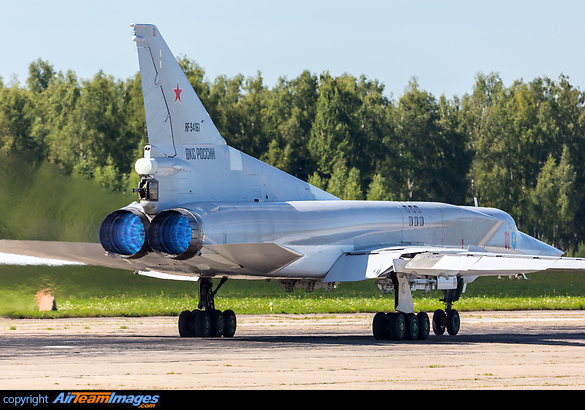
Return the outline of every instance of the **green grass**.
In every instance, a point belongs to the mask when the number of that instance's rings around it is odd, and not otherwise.
[[[0,266],[0,315],[17,318],[86,317],[95,316],[144,316],[177,315],[184,309],[194,310],[197,306],[197,283],[162,280],[139,276],[127,271],[88,266],[42,267]],[[340,284],[338,289],[329,293],[323,290],[307,293],[302,289],[288,294],[276,282],[236,280],[229,280],[222,288],[216,297],[216,307],[222,310],[231,309],[240,314],[297,313],[340,313],[389,311],[394,309],[394,294],[385,295],[379,291],[373,281]],[[560,273],[556,274],[539,273],[530,275],[531,280],[499,279],[492,277],[479,278],[467,287],[467,291],[454,306],[460,311],[547,309],[585,309],[585,274]],[[427,295],[417,292],[413,292],[416,311],[432,311],[444,306],[439,300],[442,292],[435,291]],[[56,298],[58,310],[54,312],[39,312],[35,300],[35,295],[40,289],[50,289]]]

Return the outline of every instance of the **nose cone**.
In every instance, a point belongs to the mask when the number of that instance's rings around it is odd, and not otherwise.
[[[520,243],[521,247],[519,250],[526,254],[560,257],[564,254],[564,252],[556,248],[534,238],[524,233],[520,232],[520,236],[521,240]]]

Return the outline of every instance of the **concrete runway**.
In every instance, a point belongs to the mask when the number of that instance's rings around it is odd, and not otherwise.
[[[0,319],[0,386],[4,389],[193,389],[444,389],[523,389],[527,388],[566,389],[585,389],[585,311],[529,311],[525,312],[463,312],[461,332],[456,336],[431,336],[425,341],[402,342],[376,341],[371,334],[372,314],[238,316],[238,329],[234,338],[178,338],[177,317],[59,319],[51,320],[16,320]]]

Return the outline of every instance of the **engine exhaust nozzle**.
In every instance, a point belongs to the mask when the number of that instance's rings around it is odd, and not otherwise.
[[[109,214],[102,223],[100,230],[100,241],[103,247],[109,254],[120,257],[132,259],[142,257],[148,252],[149,246],[146,236],[150,223],[145,214],[138,210],[133,208],[123,208]]]
[[[186,209],[177,208],[164,211],[160,213],[152,220],[148,233],[149,241],[151,246],[154,251],[164,256],[169,258],[182,260],[191,258],[201,249],[203,241],[203,236],[200,216]]]

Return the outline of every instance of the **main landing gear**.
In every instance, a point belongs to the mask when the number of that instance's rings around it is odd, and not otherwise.
[[[430,323],[427,313],[421,312],[416,315],[413,313],[404,314],[400,312],[391,312],[389,313],[379,312],[374,316],[373,323],[373,330],[374,338],[378,340],[424,340],[429,336],[430,330]]]
[[[393,273],[389,276],[390,282],[381,281],[378,286],[386,292],[393,289],[395,294],[395,307],[397,311],[388,313],[378,312],[374,317],[372,325],[373,335],[376,340],[425,340],[430,334],[431,323],[427,313],[421,312],[417,314],[413,313],[413,304],[410,286],[405,275]],[[459,299],[463,291],[464,283],[463,278],[457,278],[457,288],[443,291],[444,297],[441,301],[445,302],[445,310],[438,309],[434,313],[432,319],[432,328],[435,335],[443,335],[447,329],[448,335],[457,335],[460,329],[460,317],[458,312],[452,308],[452,304]]]
[[[227,281],[227,277],[223,277],[214,291],[213,288],[211,278],[199,278],[199,302],[198,309],[191,311],[185,310],[180,314],[178,322],[178,329],[181,337],[232,337],[235,333],[237,324],[235,313],[231,310],[227,310],[223,312],[215,309],[214,302],[214,297],[223,284]]]

